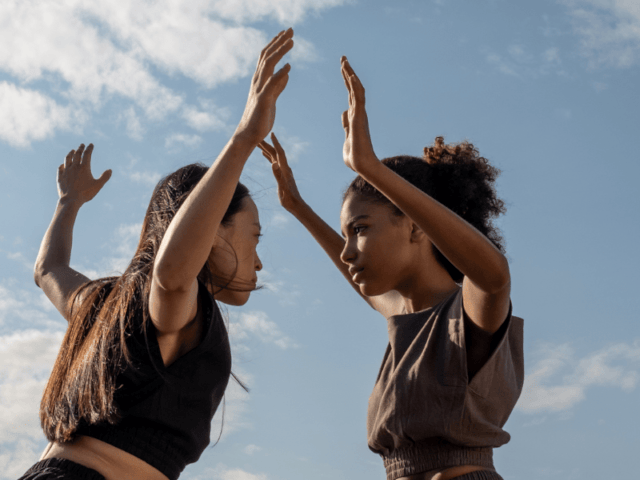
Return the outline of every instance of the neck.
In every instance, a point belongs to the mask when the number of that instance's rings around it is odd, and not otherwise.
[[[422,264],[402,280],[401,284],[395,289],[403,296],[404,310],[405,313],[414,313],[434,306],[441,302],[459,288],[445,269],[434,260],[427,265]]]

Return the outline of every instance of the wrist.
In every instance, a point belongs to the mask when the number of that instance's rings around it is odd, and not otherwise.
[[[363,159],[354,166],[354,171],[367,180],[368,178],[373,177],[379,174],[382,170],[386,168],[373,152],[364,159]]]
[[[299,198],[298,199],[290,200],[286,208],[286,210],[297,218],[299,217],[301,213],[310,208],[303,199]]]
[[[83,201],[76,197],[74,197],[68,194],[63,194],[58,200],[58,204],[62,209],[62,207],[66,208],[79,210],[84,203]]]
[[[236,143],[248,146],[252,149],[256,148],[258,144],[263,138],[257,138],[256,134],[248,129],[239,126],[234,133],[231,138],[230,143]]]

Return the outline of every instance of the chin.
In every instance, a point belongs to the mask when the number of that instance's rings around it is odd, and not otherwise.
[[[250,297],[250,292],[240,292],[225,290],[221,291],[215,299],[228,305],[235,306],[241,306],[245,305],[248,301]]]
[[[391,290],[378,285],[374,285],[366,283],[359,283],[360,292],[364,295],[370,297],[381,295]]]

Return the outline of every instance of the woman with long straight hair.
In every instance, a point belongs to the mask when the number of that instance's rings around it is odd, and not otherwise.
[[[196,163],[179,169],[158,182],[146,213],[134,258],[121,276],[92,280],[69,267],[73,226],[80,206],[94,197],[110,177],[109,170],[96,181],[89,170],[93,145],[70,152],[58,171],[59,202],[52,221],[44,237],[36,263],[35,281],[70,324],[41,402],[40,419],[49,444],[41,458],[21,479],[176,480],[187,464],[195,462],[209,443],[211,422],[231,375],[231,357],[227,332],[216,301],[232,305],[244,305],[257,284],[256,272],[263,268],[255,250],[261,233],[257,207],[239,178],[249,155],[274,125],[276,101],[288,82],[289,64],[274,73],[275,64],[293,47],[293,32],[291,28],[279,34],[262,50],[242,118],[230,140],[210,168]]]
[[[263,141],[259,146],[272,165],[281,204],[305,226],[358,293],[388,321],[389,342],[369,403],[367,423],[369,448],[382,456],[389,480],[498,480],[502,478],[494,469],[492,450],[508,442],[511,436],[502,429],[521,392],[524,377],[522,319],[512,315],[510,297],[511,279],[501,236],[491,220],[504,212],[504,204],[496,195],[494,183],[499,172],[469,143],[447,144],[438,136],[433,145],[424,149],[424,157],[400,156],[378,160],[371,144],[363,87],[344,56],[340,64],[349,95],[349,108],[341,115],[346,137],[343,149],[344,163],[358,174],[344,194],[341,215],[342,237],[327,224],[302,200],[282,147],[272,133],[273,146]]]

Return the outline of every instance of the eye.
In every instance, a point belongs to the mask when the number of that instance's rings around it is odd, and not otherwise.
[[[360,225],[358,225],[353,227],[353,230],[356,235],[365,230],[366,228],[367,227]]]

